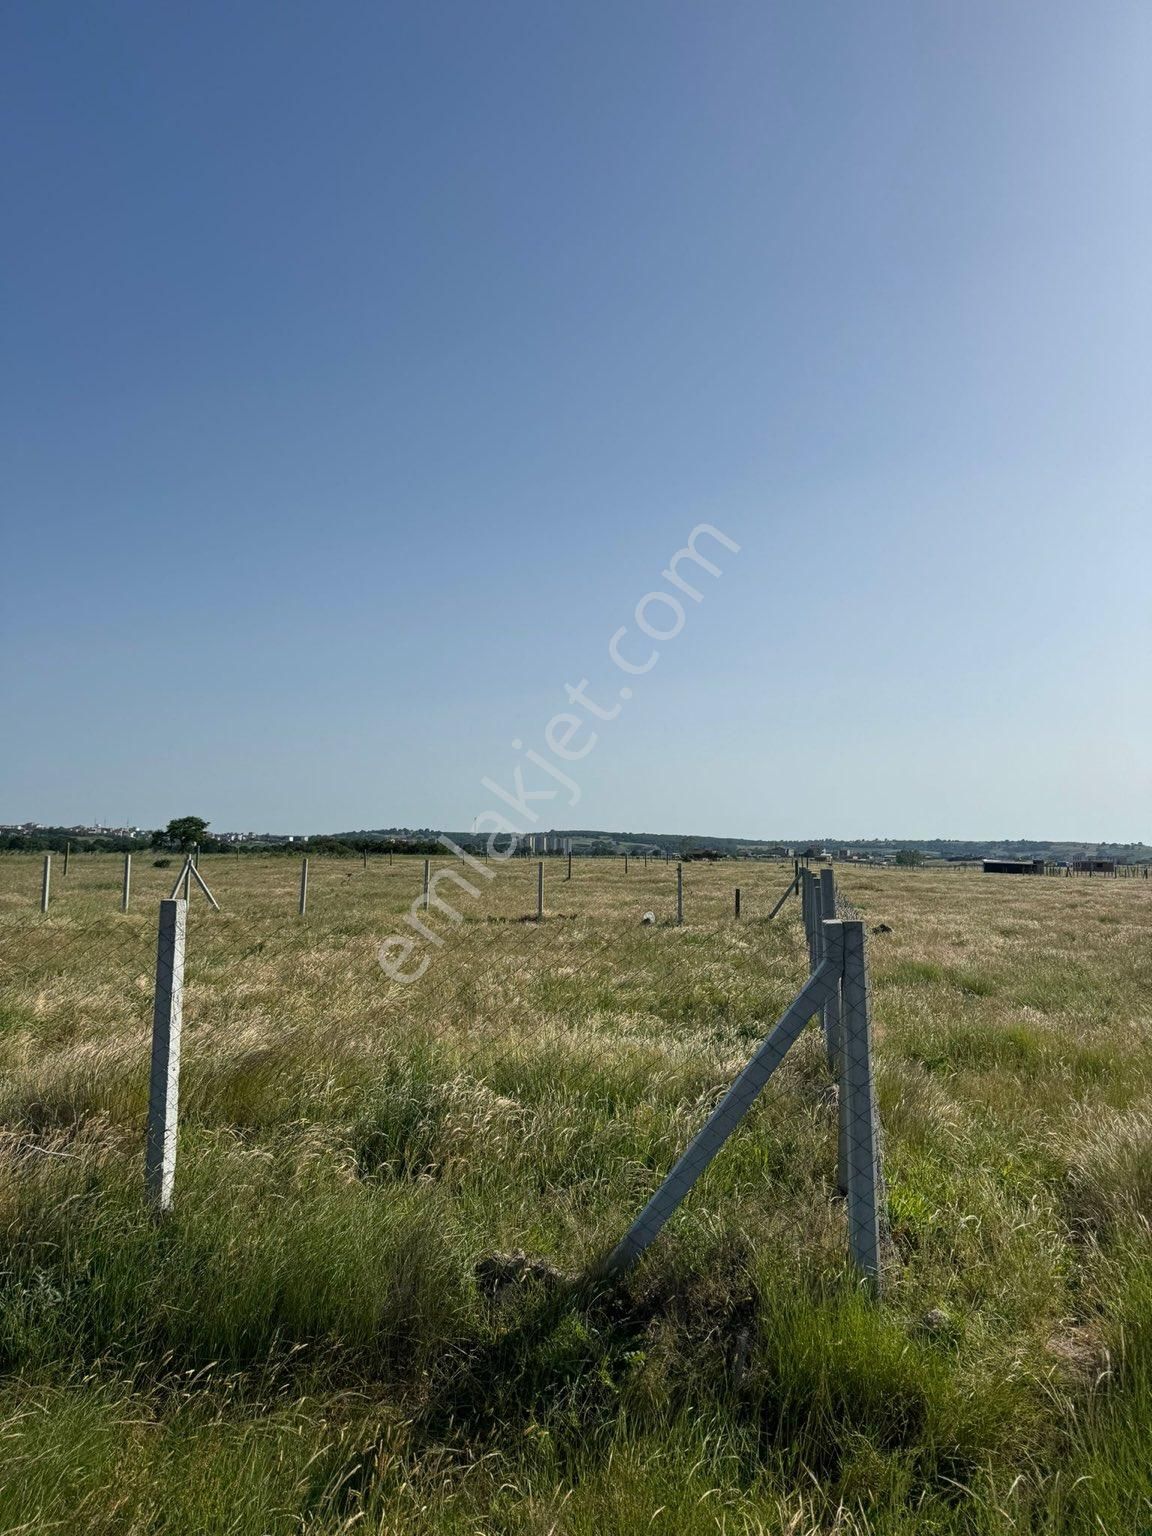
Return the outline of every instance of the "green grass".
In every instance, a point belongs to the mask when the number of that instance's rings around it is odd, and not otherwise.
[[[1005,880],[952,871],[841,871],[845,892],[884,933],[870,939],[893,1257],[884,1303],[872,1301],[846,1263],[843,1207],[831,1191],[836,1139],[820,1042],[809,1032],[640,1267],[600,1294],[529,1281],[492,1296],[476,1279],[485,1255],[522,1249],[576,1275],[618,1237],[802,979],[804,950],[794,908],[763,922],[787,874],[765,866],[686,868],[686,928],[638,921],[673,911],[675,868],[578,863],[570,885],[550,865],[547,922],[533,925],[534,865],[503,870],[414,986],[389,982],[374,956],[419,888],[420,863],[313,861],[308,919],[297,918],[292,861],[205,859],[223,914],[193,904],[189,927],[181,1138],[175,1211],[158,1223],[144,1206],[141,1168],[157,900],[175,877],[144,862],[132,914],[119,914],[116,860],[76,856],[46,918],[37,911],[38,861],[6,855],[0,869],[0,1531],[126,1533],[636,1533],[1126,1533],[1152,1529],[1152,894],[1144,882]],[[733,884],[741,884],[745,920],[731,919]]]

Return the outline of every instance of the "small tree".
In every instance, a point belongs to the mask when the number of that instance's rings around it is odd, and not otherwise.
[[[164,836],[167,845],[176,847],[185,852],[189,851],[204,839],[209,824],[207,820],[194,816],[184,816],[172,820],[168,823]]]
[[[895,865],[903,867],[917,867],[923,863],[923,855],[920,850],[910,849],[901,849],[896,852],[895,859]]]

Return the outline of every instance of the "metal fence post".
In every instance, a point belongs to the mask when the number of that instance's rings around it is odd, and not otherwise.
[[[146,1190],[152,1205],[162,1213],[171,1207],[176,1163],[183,984],[187,902],[171,898],[160,903],[145,1161]]]
[[[572,855],[570,849],[567,854],[567,865],[566,880],[571,880],[572,876]]]
[[[66,877],[69,871],[70,841],[66,841],[64,852],[63,869],[62,873]]]
[[[682,862],[678,862],[677,867],[676,923],[678,926],[683,924],[683,869]]]
[[[543,920],[543,895],[544,873],[544,864],[542,860],[538,862],[537,875],[537,908],[536,917],[537,921]]]
[[[302,859],[299,890],[299,915],[306,915],[308,895],[308,860],[306,857]]]
[[[884,1195],[872,1061],[870,1003],[863,922],[851,921],[840,924],[843,938],[842,1027],[844,1047],[844,1083],[847,1093],[842,1095],[841,1111],[846,1123],[848,1233],[851,1258],[879,1291],[881,1284],[881,1225]]]
[[[121,909],[126,913],[129,909],[131,893],[131,875],[132,857],[131,853],[125,853],[124,860]]]
[[[740,887],[736,886],[734,893],[734,913],[735,919],[739,920],[741,915],[741,894]]]
[[[429,859],[425,858],[423,862],[423,908],[427,911],[429,904],[430,866]]]

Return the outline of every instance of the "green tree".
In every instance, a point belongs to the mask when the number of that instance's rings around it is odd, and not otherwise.
[[[901,849],[896,852],[895,859],[895,865],[903,867],[917,867],[923,863],[923,855],[920,850],[910,849]]]
[[[164,836],[167,845],[176,847],[185,852],[190,850],[196,845],[203,841],[209,824],[207,820],[194,816],[186,816],[173,819],[168,823]]]

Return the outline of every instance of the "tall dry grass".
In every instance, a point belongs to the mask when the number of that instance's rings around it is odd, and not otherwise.
[[[134,911],[120,915],[116,859],[76,856],[47,917],[37,912],[38,861],[0,858],[0,1342],[1,1528],[14,1531],[841,1532],[1135,1531],[1152,1524],[1152,1134],[1152,882],[1008,879],[955,872],[840,870],[844,892],[882,932],[870,940],[894,1265],[882,1307],[862,1293],[844,1257],[843,1208],[833,1194],[834,1124],[819,1042],[807,1036],[643,1264],[617,1291],[590,1299],[532,1280],[492,1296],[476,1275],[486,1255],[520,1248],[576,1273],[616,1239],[804,974],[796,912],[763,921],[787,874],[771,866],[687,867],[685,928],[673,927],[674,867],[578,862],[570,885],[550,861],[546,923],[534,925],[534,866],[509,867],[465,913],[422,982],[403,988],[378,969],[374,951],[420,888],[420,861],[312,862],[309,917],[297,918],[292,860],[207,858],[202,866],[225,912],[194,905],[189,926],[182,1130],[175,1213],[159,1224],[144,1209],[141,1166],[156,901],[175,876],[137,859]],[[732,920],[733,884],[741,884],[745,917]]]

